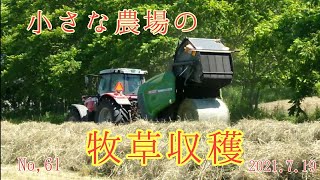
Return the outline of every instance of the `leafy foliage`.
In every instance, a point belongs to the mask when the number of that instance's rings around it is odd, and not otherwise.
[[[193,37],[220,38],[232,49],[240,49],[241,53],[235,54],[235,78],[233,86],[241,90],[238,98],[240,104],[250,111],[256,111],[263,89],[282,86],[288,87],[295,93],[292,97],[294,104],[291,113],[300,112],[299,103],[304,97],[314,94],[319,83],[320,75],[319,61],[320,15],[319,4],[315,1],[301,0],[267,1],[243,0],[228,0],[224,1],[212,0],[180,0],[175,2],[169,1],[131,1],[127,0],[103,1],[74,0],[70,1],[39,1],[23,0],[19,1],[3,0],[1,6],[1,97],[2,112],[8,107],[26,114],[38,114],[55,111],[65,111],[70,103],[78,102],[84,91],[83,75],[96,73],[103,69],[120,67],[141,68],[149,71],[148,78],[166,70],[172,59],[178,40],[186,36]],[[113,34],[115,30],[118,16],[118,10],[132,9],[138,12],[141,35],[126,34],[121,36]],[[142,29],[146,24],[144,17],[147,9],[156,10],[166,10],[170,23],[168,32],[166,36],[156,35]],[[184,33],[174,27],[173,23],[177,14],[188,11],[192,12],[197,16],[198,26],[193,32]],[[43,21],[43,31],[41,35],[36,35],[26,30],[32,15],[36,14],[37,10],[43,10],[43,14],[52,22],[53,29],[49,31]],[[89,20],[88,16],[93,10],[100,14],[106,14],[110,20],[104,23],[107,28],[106,32],[99,34],[87,28]],[[66,17],[66,11],[77,12],[75,33],[67,34],[62,31],[59,16]],[[92,26],[99,25],[97,19]]]
[[[303,112],[299,106],[301,101],[304,97],[309,96],[315,92],[316,83],[319,82],[320,78],[319,74],[320,70],[319,56],[320,52],[319,40],[320,18],[320,7],[314,7],[309,3],[301,5],[300,3],[292,3],[282,14],[262,23],[255,28],[255,33],[252,39],[249,43],[249,58],[259,59],[259,64],[261,60],[266,60],[269,62],[264,64],[268,70],[264,75],[271,81],[277,80],[277,79],[292,88],[295,92],[292,101],[295,104],[288,110],[291,115]]]

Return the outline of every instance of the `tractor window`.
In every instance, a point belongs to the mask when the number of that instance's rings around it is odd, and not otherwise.
[[[98,91],[99,94],[103,94],[104,93],[112,91],[110,89],[110,85],[111,75],[109,74],[104,74],[103,76],[102,74],[100,81]]]
[[[138,89],[141,84],[142,84],[143,78],[141,75],[127,74],[126,77],[126,81],[125,94],[136,94],[138,93]]]
[[[143,83],[144,79],[143,76],[139,75],[131,74],[102,74],[101,77],[98,90],[98,93],[101,94],[109,92],[114,92],[115,87],[118,82],[121,82],[124,88],[124,94],[137,94],[139,86]]]

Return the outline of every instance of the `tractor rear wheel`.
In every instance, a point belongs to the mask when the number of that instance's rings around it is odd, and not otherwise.
[[[209,98],[205,99],[185,99],[180,105],[178,111],[178,116],[183,120],[190,120],[209,121],[222,121],[228,123],[230,123],[230,116],[228,108],[224,102],[220,99],[216,98]]]
[[[99,103],[98,107],[95,120],[96,123],[109,122],[115,123],[116,124],[128,122],[128,116],[119,104],[118,105],[115,101],[108,99],[104,99]]]

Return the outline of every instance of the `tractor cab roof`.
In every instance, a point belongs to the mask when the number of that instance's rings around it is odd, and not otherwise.
[[[99,75],[104,74],[118,73],[121,74],[147,74],[147,71],[139,69],[122,68],[117,68],[115,69],[107,69],[100,71]]]
[[[228,47],[227,47],[222,44],[220,39],[215,39],[197,38],[190,38],[186,37],[180,44],[180,48],[182,46],[184,47],[189,44],[192,45],[195,51],[210,52],[217,52],[230,53],[233,51],[230,51]]]

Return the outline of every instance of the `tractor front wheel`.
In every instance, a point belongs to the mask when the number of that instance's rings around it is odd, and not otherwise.
[[[66,121],[71,121],[76,122],[81,121],[80,115],[78,111],[74,107],[72,108],[71,108],[66,119]]]
[[[118,105],[115,101],[108,99],[104,99],[99,103],[97,111],[95,120],[96,123],[109,122],[116,123],[114,124],[124,123],[128,121],[128,117],[124,111],[119,104]]]

